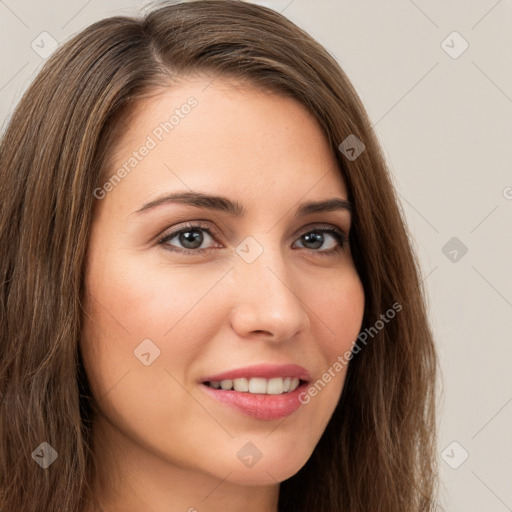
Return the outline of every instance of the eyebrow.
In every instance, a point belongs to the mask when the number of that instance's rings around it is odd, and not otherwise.
[[[209,209],[226,213],[233,216],[239,217],[244,216],[247,212],[246,208],[239,202],[222,196],[210,195],[198,192],[182,192],[162,195],[154,200],[145,204],[138,210],[132,213],[138,215],[147,212],[161,205],[174,203]],[[352,212],[352,205],[348,200],[341,198],[335,197],[325,200],[308,202],[301,205],[295,213],[295,217],[301,217],[320,212],[326,212],[342,210]]]

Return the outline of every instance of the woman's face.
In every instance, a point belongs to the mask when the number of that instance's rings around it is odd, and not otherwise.
[[[333,372],[306,405],[298,399],[350,349],[360,330],[364,306],[363,290],[348,245],[339,241],[335,232],[350,233],[351,213],[343,207],[329,211],[300,211],[304,204],[338,198],[347,200],[347,189],[326,140],[317,123],[297,101],[218,80],[212,83],[198,78],[180,84],[140,103],[128,120],[113,152],[109,176],[121,169],[116,180],[96,191],[97,202],[86,265],[82,357],[99,412],[95,422],[111,455],[121,465],[129,457],[129,467],[182,469],[242,484],[269,484],[289,478],[306,463],[333,413],[342,391],[346,370]],[[240,369],[231,379],[239,390],[249,385],[252,391],[213,390],[201,381]],[[177,193],[222,196],[223,200],[199,199],[185,202],[159,199]],[[294,383],[291,377],[309,381],[291,393],[281,386]]]

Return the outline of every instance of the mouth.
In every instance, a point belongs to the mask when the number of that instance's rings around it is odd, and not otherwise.
[[[201,387],[211,399],[215,402],[247,417],[257,420],[280,420],[299,410],[303,404],[301,397],[307,390],[310,382],[296,377],[274,377],[269,379],[258,377],[246,378],[240,377],[235,379],[209,380],[201,382]]]
[[[303,404],[301,397],[306,391],[312,376],[302,365],[290,364],[260,364],[230,370],[212,375],[205,376],[199,380],[200,386],[214,401],[253,419],[266,420],[276,420],[290,415],[299,409]]]

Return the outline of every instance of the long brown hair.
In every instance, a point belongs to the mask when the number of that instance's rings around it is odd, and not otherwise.
[[[306,106],[321,126],[338,161],[354,210],[349,242],[366,297],[363,330],[372,336],[351,359],[341,399],[312,456],[296,474],[280,484],[279,512],[396,512],[429,511],[435,508],[437,484],[435,457],[435,385],[437,362],[417,260],[382,153],[362,103],[341,67],[320,44],[282,15],[270,9],[237,0],[200,0],[182,3],[162,3],[139,18],[117,16],[94,23],[60,47],[46,63],[18,105],[0,143],[0,507],[3,512],[80,512],[89,498],[94,459],[91,447],[91,394],[81,362],[79,343],[82,328],[83,268],[95,201],[94,190],[101,185],[108,154],[123,116],[135,102],[158,87],[170,86],[180,77],[192,74],[237,78],[274,93],[290,96]],[[43,470],[32,454],[45,441],[59,454],[51,466]],[[356,159],[337,147],[351,134],[366,146]],[[375,327],[394,303],[402,308],[383,328]]]

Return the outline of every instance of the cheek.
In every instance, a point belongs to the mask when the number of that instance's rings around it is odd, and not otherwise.
[[[350,359],[346,356],[350,353],[353,344],[356,340],[361,328],[365,305],[364,289],[355,269],[351,268],[344,271],[339,277],[323,281],[324,287],[316,293],[304,294],[306,307],[310,310],[311,328],[316,335],[316,348],[321,356],[323,373],[317,376],[301,399],[304,407],[309,409],[309,414],[303,416],[302,431],[305,435],[311,432],[310,442],[312,446],[317,443],[336,407],[342,392]],[[312,289],[310,281],[308,289]],[[318,425],[322,425],[322,429],[318,429]]]
[[[94,271],[86,275],[86,289],[84,327],[81,343],[81,350],[86,373],[99,409],[117,428],[149,449],[173,453],[185,463],[190,462],[190,448],[182,441],[193,433],[197,440],[193,448],[207,450],[213,439],[205,438],[204,425],[208,418],[204,411],[183,386],[194,375],[191,370],[211,336],[212,329],[216,329],[212,312],[216,309],[208,292],[225,272],[210,272],[201,276],[177,269],[172,272],[154,269],[149,272],[141,272],[141,263],[117,256],[116,261],[124,263],[118,266],[112,261],[91,261]],[[205,421],[185,425],[184,418],[200,418]],[[180,442],[175,442],[169,434],[171,427]],[[159,440],[154,446],[148,439]]]
[[[330,361],[335,360],[337,356],[343,353],[352,346],[361,329],[365,305],[365,299],[363,286],[355,269],[351,268],[338,277],[334,276],[323,289],[310,298],[312,310],[316,313],[317,319],[326,334],[324,340],[323,347],[326,355]]]
[[[91,384],[97,387],[96,396],[100,396],[114,385],[126,372],[152,368],[169,369],[181,382],[187,377],[189,369],[216,326],[215,321],[220,316],[211,300],[215,293],[209,293],[223,275],[224,270],[203,272],[177,268],[160,268],[158,264],[144,267],[137,258],[116,253],[115,259],[104,258],[100,254],[114,254],[113,250],[104,248],[91,255],[88,266],[92,271],[86,272],[84,309],[89,313],[84,316],[84,330],[82,338],[82,352]],[[140,376],[149,385],[161,386],[161,373],[147,371]]]

